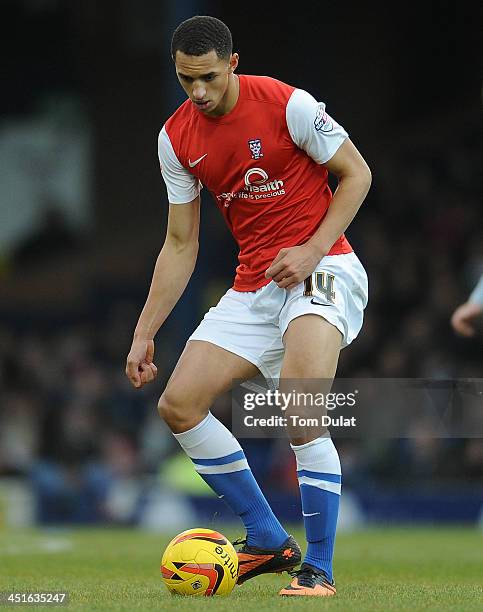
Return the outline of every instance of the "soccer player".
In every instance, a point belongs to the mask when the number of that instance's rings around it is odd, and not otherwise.
[[[226,427],[209,411],[214,400],[232,387],[233,379],[247,380],[261,373],[267,380],[330,380],[334,378],[340,350],[358,336],[367,299],[367,276],[344,233],[367,194],[372,179],[369,168],[342,128],[309,93],[269,77],[234,74],[240,57],[232,50],[232,35],[224,23],[213,17],[197,16],[180,23],[173,35],[171,49],[177,76],[188,98],[163,125],[159,135],[158,152],[169,201],[167,235],[155,266],[150,290],[137,324],[126,367],[126,374],[136,389],[154,380],[157,371],[153,361],[155,335],[181,296],[191,276],[197,259],[201,184],[210,191],[240,249],[234,285],[206,315],[188,341],[159,401],[158,410],[200,475],[243,521],[248,536],[238,553],[240,568],[239,583],[263,573],[293,570],[302,560],[299,546],[278,521],[253,476],[240,444]],[[290,585],[279,593],[292,596],[334,596],[332,562],[341,487],[341,469],[337,451],[327,432],[311,433],[300,431],[290,439],[296,459],[308,549],[301,565]],[[327,183],[328,171],[338,177],[338,186],[333,196]]]
[[[453,314],[451,319],[451,323],[455,331],[461,335],[467,337],[472,337],[475,333],[474,321],[483,314],[483,275],[481,275],[479,281],[469,297],[468,301],[460,305]]]

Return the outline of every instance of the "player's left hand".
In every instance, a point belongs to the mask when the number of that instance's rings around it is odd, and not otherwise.
[[[478,304],[468,301],[457,308],[453,314],[451,320],[451,325],[457,333],[465,337],[473,337],[475,334],[475,323],[477,318],[483,314],[482,309]]]
[[[315,269],[321,258],[320,254],[316,248],[308,244],[304,245],[281,249],[265,273],[266,278],[271,278],[280,288],[291,289],[311,275]]]

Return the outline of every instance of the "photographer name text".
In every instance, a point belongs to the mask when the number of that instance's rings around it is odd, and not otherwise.
[[[327,415],[322,415],[319,417],[303,417],[296,415],[292,415],[285,417],[279,415],[275,415],[265,418],[252,415],[246,415],[243,420],[245,427],[285,427],[289,426],[296,427],[356,427],[357,423],[356,417],[347,418],[342,416],[334,417]]]

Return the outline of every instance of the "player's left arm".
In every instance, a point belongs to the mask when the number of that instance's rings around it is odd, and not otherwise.
[[[318,229],[310,239],[303,245],[281,250],[266,272],[267,278],[272,278],[280,288],[291,289],[310,275],[314,270],[321,259],[328,253],[335,242],[345,231],[357,213],[369,190],[371,183],[371,172],[367,164],[353,143],[347,138],[339,148],[331,159],[324,164],[327,169],[338,178],[338,185],[326,214]]]
[[[272,279],[281,288],[291,289],[311,275],[318,264],[348,227],[368,193],[371,183],[371,172],[366,162],[349,138],[344,128],[325,112],[325,104],[318,103],[309,93],[296,89],[287,105],[286,114],[288,130],[294,143],[303,150],[317,163],[324,166],[338,178],[338,186],[323,220],[314,234],[304,245],[281,249],[266,272],[266,277]]]
[[[314,249],[319,260],[327,254],[334,243],[345,231],[357,213],[369,190],[372,178],[371,171],[362,156],[348,137],[331,159],[323,165],[338,178],[338,185],[324,219],[315,233],[304,246],[309,246]]]

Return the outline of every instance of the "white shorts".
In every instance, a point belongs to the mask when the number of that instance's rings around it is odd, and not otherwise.
[[[210,308],[189,340],[202,340],[210,342],[244,358],[258,367],[263,376],[268,380],[279,379],[284,353],[282,338],[290,322],[297,317],[307,314],[318,314],[337,328],[342,333],[342,348],[351,343],[359,333],[363,322],[363,311],[368,301],[368,282],[365,270],[355,253],[346,254],[327,256],[322,259],[311,277],[290,290],[279,288],[273,281],[258,290],[250,292],[240,292],[230,288],[215,307]]]

